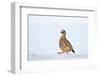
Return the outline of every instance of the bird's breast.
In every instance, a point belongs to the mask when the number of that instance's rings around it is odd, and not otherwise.
[[[66,48],[67,47],[64,42],[65,39],[62,37],[61,36],[59,43],[60,48]]]

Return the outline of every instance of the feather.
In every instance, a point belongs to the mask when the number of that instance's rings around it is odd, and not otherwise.
[[[75,53],[75,52],[71,44],[66,38],[66,32],[62,30],[62,32],[61,30],[62,36],[60,38],[59,42],[59,46],[63,52],[62,53],[66,52],[67,53],[71,51],[74,53]]]

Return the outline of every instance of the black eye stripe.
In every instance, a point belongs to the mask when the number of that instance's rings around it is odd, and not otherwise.
[[[65,30],[62,31],[65,32]]]
[[[64,30],[62,30],[61,33],[66,33],[66,31]]]

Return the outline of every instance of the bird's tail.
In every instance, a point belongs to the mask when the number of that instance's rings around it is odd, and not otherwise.
[[[76,53],[74,52],[76,51],[72,50],[73,53]]]

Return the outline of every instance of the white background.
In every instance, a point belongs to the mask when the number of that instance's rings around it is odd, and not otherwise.
[[[11,11],[10,4],[11,2],[16,1],[34,3],[34,6],[44,6],[51,7],[49,6],[54,7],[66,7],[68,5],[84,6],[96,6],[98,8],[97,23],[98,26],[96,26],[97,29],[96,34],[97,32],[97,36],[96,40],[97,46],[95,52],[96,50],[96,67],[91,67],[91,69],[83,68],[73,69],[69,69],[64,71],[56,72],[38,73],[30,74],[24,74],[21,76],[56,76],[54,75],[59,76],[77,76],[75,75],[79,76],[77,75],[81,76],[79,75],[84,76],[99,76],[100,74],[99,75],[100,67],[100,54],[99,56],[100,50],[99,51],[100,43],[99,45],[100,39],[100,34],[99,36],[100,30],[100,20],[99,22],[100,16],[100,4],[99,0],[1,0],[0,3],[0,76],[12,76],[14,75],[8,72],[10,69],[10,56],[11,56],[10,52],[12,51],[10,51],[11,47],[10,49],[11,45],[11,39],[10,41],[11,37],[10,38],[11,34],[11,21],[10,23],[11,16],[10,9]]]

